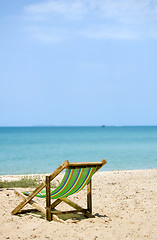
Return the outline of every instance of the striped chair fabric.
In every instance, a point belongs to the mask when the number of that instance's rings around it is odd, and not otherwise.
[[[63,198],[71,195],[80,191],[81,190],[88,184],[92,177],[96,169],[96,167],[88,167],[90,168],[84,167],[86,168],[66,169],[66,170],[65,174],[61,183],[60,184],[56,189],[51,191],[51,199]],[[45,190],[41,190],[35,197],[46,198],[46,192]],[[24,192],[25,195],[29,195],[31,193],[27,191],[28,192]]]

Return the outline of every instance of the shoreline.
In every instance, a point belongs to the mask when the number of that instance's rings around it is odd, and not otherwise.
[[[42,179],[44,179],[46,176],[52,174],[50,173],[41,173],[37,174],[39,173],[32,174],[34,173],[30,174],[32,173],[28,174],[14,174],[0,175],[0,180],[5,181],[17,181],[24,177],[38,177]],[[129,172],[127,173],[132,172],[137,172],[146,171],[157,170],[157,168],[151,168],[149,169],[140,169],[124,170],[117,170],[105,171],[101,171],[101,170],[96,173],[96,175],[99,173],[104,173],[108,175],[109,174],[111,173],[124,172],[122,173]],[[58,176],[64,174],[62,171]]]

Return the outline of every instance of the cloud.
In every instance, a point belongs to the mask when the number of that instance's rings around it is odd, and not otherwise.
[[[156,28],[157,22],[157,0],[117,0],[71,0],[67,1],[63,0],[51,1],[28,5],[24,7],[25,15],[29,20],[30,24],[35,22],[38,26],[35,31],[37,36],[41,39],[48,42],[56,40],[64,40],[64,34],[68,33],[69,38],[84,37],[94,39],[137,39],[145,37],[156,38],[157,32]],[[43,32],[44,26],[50,29],[46,32]]]
[[[30,14],[35,15],[59,15],[66,18],[76,18],[80,17],[81,18],[85,17],[90,14],[94,17],[101,18],[110,18],[114,19],[118,21],[134,21],[138,18],[139,19],[147,17],[156,17],[157,9],[157,1],[147,0],[117,0],[119,1],[111,0],[72,0],[74,1],[56,0],[51,1],[25,6],[25,11]]]

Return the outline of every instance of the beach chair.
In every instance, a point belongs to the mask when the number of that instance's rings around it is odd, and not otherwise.
[[[26,204],[30,204],[39,211],[43,213],[48,221],[55,220],[59,220],[58,215],[66,213],[81,213],[88,217],[94,217],[92,214],[92,178],[93,174],[99,170],[103,166],[108,162],[104,159],[100,162],[93,162],[71,163],[67,160],[62,163],[50,176],[46,176],[46,180],[37,187],[34,191],[30,192],[26,191],[27,192],[20,193],[15,190],[16,195],[23,199],[21,203],[11,212],[12,215],[27,211],[22,209]],[[83,189],[87,184],[87,208],[85,209],[80,206],[69,199],[67,197],[78,192]],[[50,186],[50,182],[60,173],[65,169],[66,169],[63,179],[59,185],[55,190],[51,190]],[[54,208],[62,202],[64,202],[74,208],[76,210],[68,211],[58,211]],[[35,197],[46,198],[46,209],[38,205],[33,199]],[[54,199],[53,203],[51,203],[51,199]],[[45,189],[47,190],[42,190]]]

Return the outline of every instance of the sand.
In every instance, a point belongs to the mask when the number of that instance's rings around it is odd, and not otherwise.
[[[0,239],[10,239],[14,240],[21,239],[70,239],[87,239],[91,240],[102,239],[111,239],[116,240],[131,239],[135,240],[140,239],[146,239],[157,240],[157,169],[153,169],[151,170],[116,171],[110,172],[99,172],[94,175],[93,180],[93,214],[97,217],[93,218],[86,218],[79,216],[76,218],[64,220],[64,223],[56,222],[48,222],[41,215],[26,213],[28,214],[12,215],[10,213],[21,200],[18,197],[14,195],[14,189],[0,189]],[[86,188],[79,193],[69,197],[74,201],[84,207],[86,207]],[[63,203],[59,209],[66,210],[67,206]],[[4,176],[11,180],[18,177],[17,176]],[[24,189],[17,189],[18,191],[22,191]],[[38,200],[44,204],[42,199]],[[2,179],[5,177],[0,175]]]

